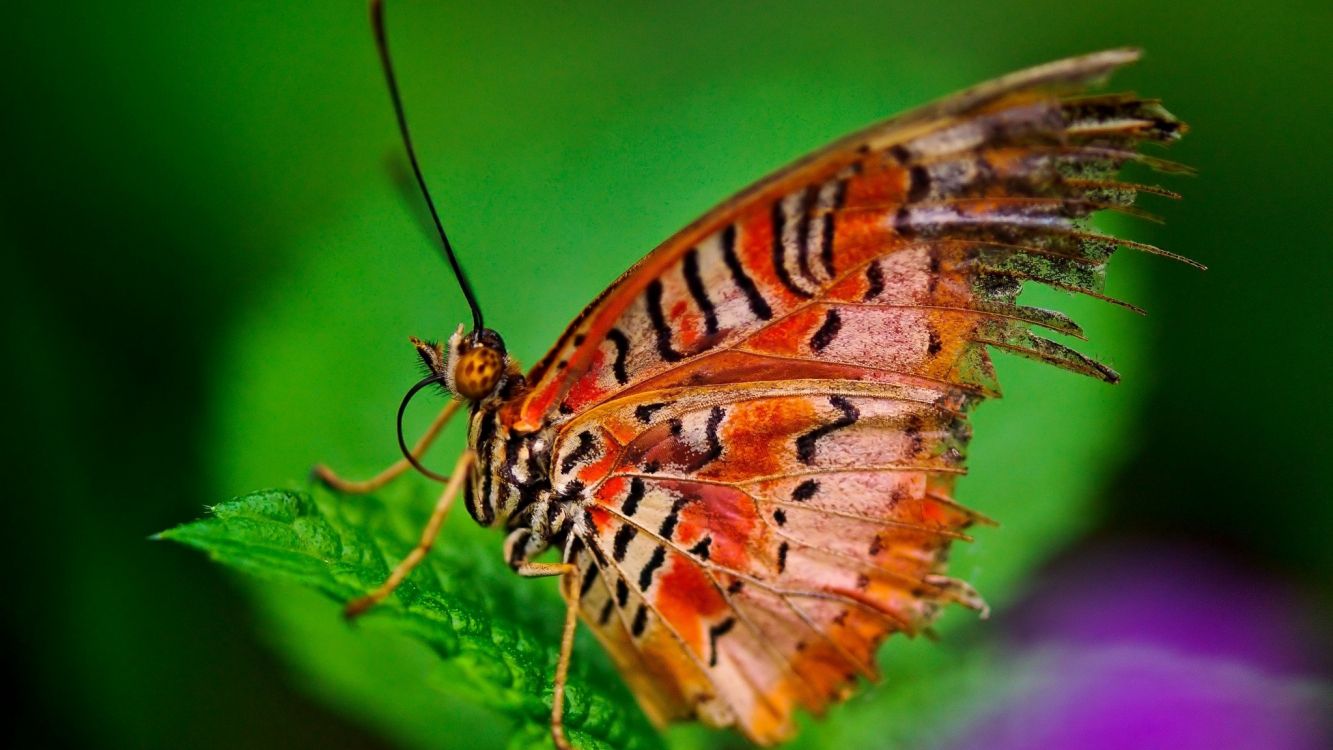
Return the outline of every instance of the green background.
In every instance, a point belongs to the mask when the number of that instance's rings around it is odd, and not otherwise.
[[[392,408],[417,373],[406,335],[445,337],[467,312],[402,192],[399,148],[361,2],[320,3],[24,3],[8,12],[5,198],[0,219],[8,270],[5,323],[12,471],[6,508],[7,634],[22,686],[20,738],[112,747],[451,744],[502,748],[510,730],[444,690],[417,645],[375,629],[344,629],[333,605],[303,591],[257,586],[182,548],[146,541],[149,534],[199,516],[205,506],[262,486],[302,486],[304,469],[319,460],[364,473],[393,458]],[[1207,547],[1288,584],[1327,618],[1333,562],[1333,507],[1327,490],[1329,273],[1330,11],[1326,3],[768,3],[611,6],[540,4],[484,13],[427,2],[400,2],[390,8],[391,37],[424,167],[489,318],[523,362],[534,362],[579,308],[644,251],[745,183],[851,129],[986,78],[1056,57],[1127,44],[1146,48],[1145,60],[1116,77],[1116,86],[1159,97],[1194,130],[1170,155],[1199,169],[1200,177],[1168,182],[1187,199],[1150,205],[1170,223],[1114,227],[1209,264],[1206,274],[1154,258],[1117,257],[1110,292],[1150,310],[1149,318],[1048,294],[1087,325],[1093,341],[1081,348],[1120,369],[1126,383],[1113,388],[1004,358],[1005,401],[981,409],[964,500],[1005,523],[957,555],[955,571],[979,585],[999,608],[1022,597],[1024,576],[1068,548],[1117,535]],[[945,621],[946,645],[893,644],[917,691],[897,689],[896,708],[982,699],[991,644],[987,630],[956,614]],[[874,697],[835,714],[823,738],[855,738],[877,716]],[[500,538],[469,531],[460,513],[445,530],[499,556]],[[689,728],[671,735],[682,746],[718,741]],[[1327,669],[1326,644],[1310,644],[1311,668]]]

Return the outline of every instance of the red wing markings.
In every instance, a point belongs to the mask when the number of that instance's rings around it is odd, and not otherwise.
[[[828,279],[833,277],[833,250],[835,213],[841,209],[846,195],[846,183],[850,173],[817,186],[813,185],[774,201],[770,209],[772,260],[775,276],[788,291],[800,297],[809,298],[819,293]],[[817,256],[824,279],[817,273],[811,259]]]
[[[823,507],[810,507],[807,502],[816,495],[820,486],[817,478],[806,479],[794,488],[791,501],[783,501],[755,495],[747,490],[747,486],[799,475],[795,474],[773,475],[743,482],[730,482],[695,477],[652,474],[616,473],[616,477],[630,478],[637,481],[648,479],[655,481],[704,484],[732,488],[742,492],[758,503],[802,510],[905,531],[924,533],[959,541],[973,542],[971,535],[944,527],[876,517]],[[977,522],[994,525],[994,521],[971,509],[958,504],[952,499],[936,493],[927,492],[925,498],[947,506],[951,510],[970,517]],[[903,466],[889,469],[856,467],[838,470],[820,471],[813,473],[857,473],[877,471],[891,471],[914,472],[926,474],[940,472],[938,468]],[[628,518],[634,516],[622,506],[620,514]]]
[[[770,320],[774,315],[773,304],[764,294],[737,252],[743,216],[684,252],[678,265],[685,292],[702,319],[703,336],[692,352],[678,344],[668,309],[667,289],[662,278],[651,279],[645,287],[641,297],[652,337],[651,346],[659,363],[673,364],[715,348],[718,337],[734,330]],[[818,294],[833,275],[834,212],[838,211],[846,191],[845,180],[840,179],[800,191],[774,201],[771,207],[772,257],[773,273],[785,289],[799,298],[811,298]],[[705,251],[720,254],[727,279],[744,298],[751,320],[741,323],[732,311],[728,325],[723,324],[719,303],[704,278],[700,255]],[[636,346],[650,344],[636,340],[621,321],[605,335],[615,349],[611,370],[617,384],[624,386],[632,380],[628,368]],[[822,266],[823,278],[817,272],[812,257]],[[768,269],[755,269],[764,275]],[[816,208],[824,212],[815,216]]]
[[[818,637],[837,652],[848,664],[867,677],[873,678],[877,672],[873,667],[855,656],[813,621],[806,612],[795,604],[792,599],[812,599],[833,602],[856,608],[880,619],[893,629],[904,630],[903,621],[896,615],[846,592],[805,590],[785,588],[773,585],[754,575],[711,562],[694,560],[694,564],[704,570],[715,587],[721,590],[728,605],[733,612],[739,612],[729,595],[740,592],[742,582],[755,586],[774,595]],[[733,579],[732,585],[722,589],[714,574],[721,573]],[[657,543],[668,546],[678,553],[689,554],[672,541],[658,538]],[[647,536],[653,536],[651,531],[640,526],[640,532]],[[676,633],[681,645],[688,653],[688,648]],[[614,509],[607,507],[610,512],[619,515]],[[629,519],[622,519],[627,523],[636,523]]]
[[[843,473],[889,473],[906,472],[930,474],[962,475],[968,472],[962,467],[907,464],[893,464],[891,465],[856,466],[783,472],[765,475],[738,482],[668,474],[617,470],[605,477],[590,491],[590,495],[606,481],[613,478],[637,478],[655,481],[679,481],[739,488],[752,484],[804,476],[811,477],[793,490],[793,501],[798,502],[809,500],[819,489],[818,476]]]
[[[1082,331],[1067,317],[1040,310],[1003,303],[989,303],[979,300],[975,307],[946,304],[888,302],[866,303],[880,297],[885,290],[886,280],[884,269],[887,256],[876,256],[849,269],[828,284],[829,289],[839,286],[853,275],[863,273],[866,277],[866,289],[861,302],[821,296],[801,302],[774,320],[775,325],[817,304],[826,307],[824,321],[808,342],[809,350],[816,354],[826,349],[842,331],[843,323],[840,309],[919,310],[937,314],[962,316],[982,320],[1009,321],[1041,327],[1082,338]],[[857,362],[856,366],[866,371],[923,378],[950,387],[985,395],[985,387],[956,382],[916,372],[914,368],[886,367]],[[1081,291],[1063,284],[1050,273],[1041,273],[1035,267],[1010,270],[998,266],[986,269],[987,278],[998,280],[1011,277],[1017,281],[1028,278]],[[738,351],[754,357],[785,358],[780,353],[758,350],[748,345],[754,337],[762,334],[766,327],[718,347],[701,350],[695,354],[714,354],[726,351]],[[617,349],[616,363],[613,367],[617,382],[628,383],[624,361],[630,340],[616,328],[612,336]],[[938,355],[944,345],[939,333],[925,320],[929,341],[924,351],[928,359]],[[1045,359],[1082,371],[1087,368],[1072,363],[1062,350],[1059,355]],[[664,319],[655,335],[670,346],[671,330]],[[827,358],[785,357],[795,362],[822,361]],[[974,337],[975,344],[990,345],[990,340],[982,341]],[[1001,348],[1013,349],[1015,345],[1000,343]],[[645,411],[644,422],[649,421],[651,413]],[[1094,283],[1090,276],[1081,285]]]
[[[776,565],[779,576],[785,572],[787,557],[793,544],[857,564],[896,580],[909,589],[921,586],[922,581],[906,578],[896,570],[865,561],[851,554],[801,540],[788,534],[779,527],[785,525],[785,519],[774,526],[764,519],[763,505],[774,502],[757,496],[742,487],[715,482],[682,478],[678,481],[732,487],[743,493],[753,504],[756,516],[765,523],[775,536],[781,539],[776,556]],[[946,539],[970,540],[969,536],[951,529],[870,517],[824,509],[808,509],[813,512],[856,520],[886,528],[896,528]],[[660,539],[672,542],[679,512],[688,502],[688,498],[679,497],[673,503],[672,509],[656,535]],[[641,590],[648,591],[652,573],[662,562],[662,547],[656,547],[648,563],[641,572],[639,581]],[[625,533],[629,524],[625,524],[616,532],[616,550],[621,551],[620,540],[623,536],[631,540],[639,532]],[[695,554],[693,547],[688,553],[702,563],[708,561],[707,551],[712,537],[706,537],[702,555]],[[881,543],[881,535],[875,534],[870,547],[875,550]],[[623,559],[623,552],[616,561]],[[783,511],[779,507],[775,512]]]
[[[679,516],[682,509],[691,502],[690,498],[682,496],[673,501],[672,507],[658,531],[658,536],[669,540],[673,539],[676,528],[679,521]]]
[[[628,590],[624,583],[625,571],[616,563],[617,579],[617,609],[621,614],[621,623],[636,640],[645,633],[649,611],[653,612],[657,622],[672,638],[680,650],[706,679],[710,669],[717,666],[717,638],[730,631],[731,626],[710,637],[710,650],[707,667],[671,622],[661,615],[647,598],[648,590],[641,591],[633,616],[626,622]],[[735,671],[749,686],[753,694],[777,715],[782,715],[781,708],[773,704],[766,692],[747,671],[736,665]],[[703,696],[704,700],[720,697],[738,719],[741,715],[736,705],[726,691],[720,691],[720,695]],[[599,615],[599,626],[608,625],[611,612],[609,599]],[[710,574],[709,579],[733,611],[726,593]],[[594,564],[599,565],[605,560],[599,555],[593,555]],[[765,642],[761,634],[756,633],[757,642]],[[659,546],[655,549],[665,555],[664,547]],[[605,578],[608,571],[602,569],[600,577]],[[715,624],[710,629],[710,635],[714,632]],[[786,667],[791,671],[789,662]]]
[[[754,186],[658,248],[638,277],[633,271],[594,302],[532,374],[538,393],[569,400],[570,414],[606,398],[613,392],[706,352],[731,348],[729,338],[751,333],[796,304],[825,295],[845,251],[851,264],[869,255],[884,259],[901,251],[906,236],[921,236],[934,245],[971,245],[980,262],[941,276],[933,265],[929,282],[965,284],[992,301],[1013,295],[999,289],[1003,277],[1035,281],[1102,298],[1100,267],[1117,246],[1176,257],[1157,248],[1085,231],[1082,221],[1100,210],[1131,211],[1136,192],[1171,192],[1101,178],[1132,160],[1164,171],[1190,171],[1126,147],[1148,141],[1175,141],[1183,129],[1160,105],[1128,95],[1063,99],[1055,90],[1038,96],[1039,78],[1030,83],[996,86],[993,99],[958,99],[957,119],[928,120],[954,110],[925,109],[913,120],[880,126]],[[870,300],[891,283],[882,265],[868,265],[857,292]],[[1072,265],[1086,265],[1098,271],[1081,275],[1067,268],[1041,268],[1040,255]],[[594,325],[611,344],[591,353],[582,340]],[[1090,374],[1094,371],[1063,352],[1043,359]],[[926,354],[954,352],[950,336],[938,331]],[[578,372],[556,376],[557,362],[578,362]],[[820,352],[839,331],[810,342],[810,351]],[[1012,258],[989,265],[1005,252]]]
[[[875,564],[855,555],[801,540],[788,534],[780,528],[781,524],[775,526],[764,519],[760,501],[753,496],[749,496],[755,508],[756,514],[773,535],[783,540],[779,547],[779,573],[783,569],[782,561],[794,546],[814,551],[818,553],[845,560],[853,564],[870,570],[896,581],[908,590],[925,586],[932,590],[940,587],[926,584],[924,578],[919,580],[910,578],[893,569]],[[863,573],[857,583],[857,590],[863,590],[871,583]],[[880,544],[880,537],[877,533],[872,542],[872,549]],[[904,629],[910,627],[907,622],[903,621]]]
[[[1071,262],[1100,262],[1101,258],[1085,258],[1089,244],[1140,246],[1132,242],[1085,231],[1068,223],[1102,209],[1119,207],[1065,194],[1005,198],[1006,206],[994,205],[1001,198],[952,197],[926,202],[936,181],[929,170],[917,164],[910,172],[908,194],[892,218],[898,232],[980,245],[990,249],[1004,248],[1007,237],[985,237],[978,241],[963,237],[948,237],[948,233],[1005,226],[1015,231],[1081,242],[1080,248],[1061,254],[1039,246],[1011,245],[1008,252],[1053,254]],[[827,280],[834,280],[830,242],[834,215],[851,210],[874,212],[876,205],[841,208],[846,181],[834,180],[820,187],[820,197],[814,199],[814,187],[791,193],[770,205],[773,274],[780,286],[799,300],[780,320],[816,300],[825,300],[830,284],[816,270],[812,255],[822,259]],[[657,360],[670,364],[716,349],[735,349],[737,344],[708,345],[720,334],[737,327],[722,325],[714,301],[700,274],[700,245],[684,252],[680,264],[686,292],[701,316],[705,334],[701,346],[687,353],[672,342],[678,323],[668,319],[664,306],[664,284],[659,280],[650,281],[643,296],[655,338]],[[767,321],[774,313],[735,253],[738,220],[720,229],[722,252],[736,288],[744,290],[754,317]],[[860,267],[866,275],[865,300],[879,296],[887,280],[880,262],[893,253],[884,252]],[[820,353],[838,332],[837,311],[830,308],[824,324],[810,342],[810,349]],[[1064,324],[1050,327],[1050,320],[1031,320],[1018,314],[976,309],[977,317],[1005,318],[1064,331]],[[629,338],[618,328],[616,381],[626,386],[629,379],[623,361]],[[1060,286],[1062,278],[1027,267],[1016,276]],[[963,274],[969,281],[985,275],[1007,273],[1005,268],[977,268]],[[1073,287],[1084,292],[1099,285],[1095,277],[1079,279]],[[928,356],[942,352],[941,335],[935,332]],[[1151,246],[1141,246],[1147,252],[1169,254]],[[922,309],[945,307],[921,305]],[[968,206],[986,206],[970,211]]]
[[[737,618],[789,675],[798,674],[787,656],[779,652],[764,638],[763,633],[733,601],[732,596],[740,592],[742,581],[747,582],[773,594],[818,638],[835,650],[849,665],[869,677],[876,675],[873,667],[856,658],[820,627],[801,609],[792,602],[791,598],[811,598],[835,601],[860,608],[880,617],[885,617],[884,613],[856,599],[828,593],[787,590],[769,584],[755,576],[708,562],[691,559],[704,573],[733,615],[709,626],[709,646],[708,667],[717,665],[718,639],[732,631],[732,625],[725,625],[728,619]],[[624,585],[625,571],[615,564],[617,586],[616,609],[622,612],[622,623],[637,639],[644,631],[648,609],[654,610],[658,620],[697,667],[704,669],[698,658],[675,628],[658,614],[644,591],[639,595],[641,600],[629,622],[625,622],[628,600],[628,588]],[[598,616],[598,625],[607,626],[612,612],[612,601],[609,597]],[[666,546],[690,559],[690,553],[681,549],[674,541],[658,539],[657,551]],[[740,670],[759,698],[774,708],[762,690]],[[732,585],[723,588],[715,574],[719,572],[733,578]],[[796,680],[815,706],[818,702],[803,681]],[[605,558],[594,553],[594,565],[605,564]],[[656,536],[641,525],[638,530],[645,535]],[[631,524],[636,522],[622,516],[623,522]],[[603,568],[600,578],[608,575]],[[620,514],[608,507],[611,513]]]
[[[735,614],[709,626],[709,667],[717,666],[717,639],[729,632],[739,618],[759,642],[768,645],[761,629],[754,625],[733,603],[731,595],[739,591],[739,586],[724,588],[713,574],[713,570],[705,566],[700,566],[714,588]],[[707,561],[709,548],[712,540],[711,536],[706,536],[685,553]],[[586,580],[592,581],[599,577],[600,569],[597,559],[606,560],[595,550],[588,569],[584,574]],[[623,609],[627,605],[628,590],[624,585],[623,571],[617,577],[617,603]],[[630,628],[632,634],[636,637],[642,633],[641,616],[645,608],[640,604]],[[612,601],[609,597],[598,617],[598,625],[605,626],[609,621]],[[794,674],[794,669],[785,656],[770,647],[770,655],[784,663],[788,672]],[[580,599],[587,593],[591,586],[585,583],[580,594]],[[686,648],[682,641],[681,648]]]
[[[822,590],[786,589],[771,585],[755,575],[707,560],[702,560],[695,557],[673,540],[662,537],[633,519],[626,517],[610,505],[600,505],[603,509],[620,518],[623,524],[632,524],[638,528],[634,536],[645,538],[648,543],[654,544],[654,550],[662,550],[666,547],[684,556],[700,567],[743,580],[779,595],[824,599],[853,605],[873,613],[898,627],[904,624],[896,613],[884,610],[873,603],[861,600],[845,592]],[[649,562],[639,571],[638,580],[651,584],[651,574],[660,563],[654,563],[651,556]],[[618,578],[618,589],[624,580],[622,570]],[[617,594],[618,603],[629,594]],[[648,593],[648,588],[640,588],[644,594]]]
[[[683,473],[690,474],[696,473],[724,456],[725,448],[720,435],[720,428],[728,412],[723,406],[715,405],[709,410],[704,432],[704,448],[700,450],[682,437],[682,423],[679,416],[666,421],[667,430],[674,440],[668,441],[658,439],[655,430],[646,431],[628,445],[625,454],[618,459],[618,463],[628,462],[639,465],[644,473],[657,474],[662,470],[664,461],[675,466],[680,466]],[[819,440],[839,430],[851,427],[860,419],[860,411],[847,397],[835,394],[827,399],[840,416],[816,426],[795,437],[794,444],[797,458],[806,465],[814,465]],[[574,464],[569,459],[583,450],[583,442],[562,461],[562,469],[567,470]],[[646,439],[650,433],[654,439],[648,446],[635,446]]]
[[[1070,220],[1100,210],[1117,206],[1094,204],[1067,195],[1010,200],[1008,211],[994,205],[997,199],[952,198],[923,203],[932,183],[929,171],[919,167],[912,169],[907,202],[893,204],[900,207],[891,221],[900,236],[918,235],[936,237],[951,231],[1005,226],[1018,231],[1050,232],[1079,239],[1126,244],[1114,237],[1090,234],[1067,224]],[[819,211],[815,211],[815,187],[810,187],[774,201],[770,207],[773,274],[783,289],[805,302],[796,304],[796,310],[823,295],[838,277],[832,269],[832,229],[836,215],[847,211],[882,212],[884,207],[859,205],[853,208],[842,208],[846,180],[833,180],[819,189]],[[691,352],[682,352],[672,340],[675,333],[664,306],[665,287],[661,278],[648,282],[643,297],[658,360],[671,364],[715,348],[707,345],[723,330],[716,306],[700,273],[700,246],[696,245],[681,255],[680,272],[687,294],[702,317],[706,345]],[[735,252],[740,222],[731,222],[717,233],[732,283],[745,294],[754,318],[764,322],[773,318],[773,307],[760,291]],[[615,381],[624,386],[630,381],[624,363],[633,341],[618,327],[608,334],[616,349]],[[885,282],[879,261],[891,254],[884,252],[862,267],[867,277],[866,300],[878,296]],[[821,279],[811,263],[811,254],[819,255],[827,278]],[[835,330],[823,334],[823,345],[812,345],[812,350],[822,350]],[[964,210],[970,205],[987,206],[986,210]],[[1083,261],[1076,252],[1059,255]],[[968,276],[987,273],[989,269],[979,269]],[[994,244],[983,240],[976,241],[988,247]]]

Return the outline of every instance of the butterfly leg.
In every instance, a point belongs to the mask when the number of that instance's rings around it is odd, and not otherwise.
[[[563,721],[564,690],[567,679],[577,621],[579,602],[579,568],[571,563],[542,563],[526,562],[517,569],[520,576],[532,577],[562,576],[562,591],[567,603],[567,607],[553,686],[551,733],[555,746],[559,750],[572,750],[572,746],[565,735]]]
[[[399,460],[370,479],[360,481],[341,478],[330,468],[322,464],[315,466],[312,470],[312,475],[319,481],[331,489],[344,494],[368,494],[382,487],[406,471],[410,466],[409,462],[404,458]],[[448,404],[444,407],[412,449],[413,456],[419,459],[430,446],[445,425],[464,403],[458,400],[450,400]]]
[[[476,455],[470,450],[464,452],[457,462],[446,486],[439,498],[416,546],[404,559],[397,564],[383,583],[368,594],[353,600],[346,605],[344,612],[349,619],[356,617],[387,598],[424,558],[433,545],[452,502],[468,477],[470,467]]]

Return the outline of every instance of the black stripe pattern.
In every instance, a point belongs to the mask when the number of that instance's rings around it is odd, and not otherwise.
[[[820,257],[826,277],[832,280],[835,276],[834,256],[836,211],[842,208],[845,201],[846,180],[836,180],[821,190],[819,204],[821,215],[818,220],[820,224],[819,230],[821,235]]]
[[[674,501],[670,511],[664,520],[659,530],[659,536],[668,541],[672,540],[674,534],[679,521],[679,516],[682,509],[689,503],[688,498],[678,498]]]
[[[813,429],[797,438],[796,442],[797,456],[805,464],[812,465],[816,459],[817,441],[824,436],[837,430],[853,425],[860,417],[859,411],[846,397],[835,395],[829,399],[831,405],[841,413],[837,419]]]
[[[724,262],[731,276],[732,281],[743,293],[754,316],[760,320],[766,321],[771,319],[773,314],[771,308],[743,267],[736,253],[737,230],[734,224],[727,226],[722,233],[722,249]]]
[[[647,620],[647,610],[644,604],[640,603],[633,619],[631,626],[631,632],[634,638],[641,636],[646,628]]]
[[[652,279],[645,291],[645,301],[647,312],[655,334],[656,350],[661,359],[667,362],[678,362],[685,356],[674,349],[671,341],[672,331],[666,320],[662,304],[664,286],[660,279]]]
[[[818,481],[814,479],[806,479],[799,484],[793,491],[791,496],[793,501],[798,502],[805,502],[812,498],[818,491],[820,485]]]
[[[643,377],[659,375],[665,367],[697,357],[750,332],[779,313],[777,305],[816,298],[835,277],[837,215],[845,200],[847,173],[825,183],[805,187],[762,208],[760,216],[748,215],[724,226],[685,249],[675,267],[666,268],[655,278],[644,279],[641,294],[607,333],[599,366],[608,369],[607,378],[624,387]],[[552,366],[569,366],[588,361],[567,356]],[[758,246],[741,243],[748,228]],[[651,418],[651,411],[643,411],[643,420]],[[764,237],[765,222],[771,237]]]
[[[685,255],[682,262],[682,274],[689,292],[704,318],[706,332],[710,335],[718,334],[718,319],[714,305],[707,293],[700,273],[698,256],[699,252],[697,248],[691,248]]]
[[[772,236],[771,253],[775,276],[786,289],[801,298],[808,299],[818,294],[835,275],[835,259],[834,250],[836,211],[842,207],[845,196],[845,180],[834,180],[817,187],[809,187],[775,202],[769,211]]]
[[[631,524],[624,524],[617,531],[614,537],[612,553],[613,559],[617,562],[622,562],[626,556],[629,544],[635,537],[638,531],[637,527]]]
[[[700,470],[720,458],[725,448],[720,437],[719,430],[726,413],[725,409],[720,406],[714,406],[710,411],[705,428],[705,439],[708,447],[704,453],[690,463],[686,470],[693,472]]]
[[[578,434],[578,444],[575,449],[566,454],[561,461],[560,469],[562,474],[568,474],[576,465],[598,453],[596,443],[590,431],[584,430]]]
[[[807,240],[809,217],[809,190],[804,190],[799,193],[774,202],[770,213],[772,237],[772,259],[775,275],[785,288],[800,297],[809,299],[814,292],[796,283],[788,266],[788,258],[794,255],[799,269],[808,274],[808,246]]]
[[[826,312],[825,320],[812,336],[809,343],[810,348],[816,352],[821,352],[831,344],[841,329],[841,318],[837,308],[829,308]]]
[[[872,301],[881,295],[885,288],[885,281],[882,269],[878,261],[873,261],[867,266],[866,271],[867,289],[863,297],[863,301]]]
[[[636,420],[646,425],[651,424],[654,413],[667,405],[664,403],[652,403],[648,404],[642,404],[636,407],[634,412]]]
[[[640,572],[638,581],[640,590],[645,592],[648,591],[652,583],[652,578],[657,569],[661,567],[665,561],[666,555],[666,551],[664,547],[656,545],[649,559]]]
[[[639,504],[644,495],[645,489],[644,480],[640,477],[632,477],[630,484],[630,488],[625,500],[622,504],[621,512],[626,518],[634,516],[638,509]]]
[[[709,627],[709,647],[710,651],[709,660],[709,666],[716,666],[718,661],[718,648],[717,650],[718,639],[725,635],[732,630],[736,623],[735,617],[729,617]]]
[[[579,594],[579,599],[582,600],[588,593],[599,578],[599,572],[595,564],[590,564],[587,569],[582,572],[581,577],[581,582]]]
[[[629,340],[625,333],[617,328],[612,328],[607,335],[607,340],[611,341],[616,349],[616,353],[612,368],[614,377],[619,384],[624,385],[630,381],[626,367],[626,361],[629,350]]]

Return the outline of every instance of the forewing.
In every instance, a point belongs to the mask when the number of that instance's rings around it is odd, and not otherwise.
[[[1111,180],[1122,164],[1136,159],[1166,169],[1171,165],[1137,154],[1139,143],[1174,140],[1183,127],[1157,104],[1127,94],[1077,98],[1064,96],[1138,56],[1121,49],[1068,60],[1015,74],[850,136],[752,186],[677,234],[640,261],[585,310],[528,378],[533,386],[513,417],[519,429],[534,429],[635,390],[788,378],[795,359],[803,376],[896,382],[919,377],[989,394],[996,389],[984,343],[1112,380],[1112,371],[1029,331],[1033,325],[1079,336],[1077,325],[1058,313],[1017,306],[1015,300],[1025,279],[1100,296],[1106,260],[1123,241],[1090,232],[1083,220],[1101,208],[1130,211],[1139,187]]]

